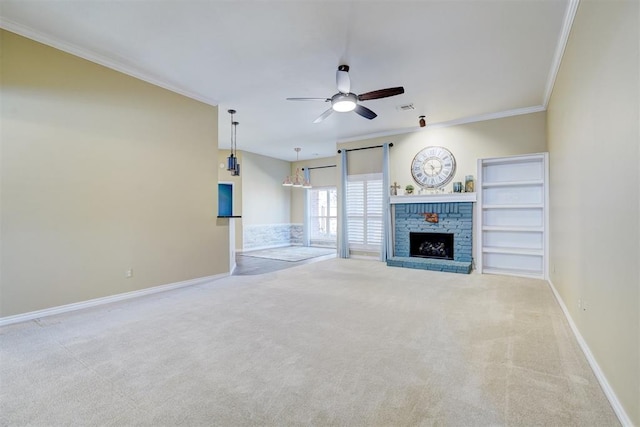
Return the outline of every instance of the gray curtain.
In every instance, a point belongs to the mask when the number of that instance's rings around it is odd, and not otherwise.
[[[343,149],[341,152],[341,190],[339,207],[340,217],[340,221],[338,233],[339,234],[338,256],[341,258],[349,258],[348,226],[347,217],[347,199],[346,195],[347,189],[347,152]]]
[[[309,211],[309,206],[310,200],[309,189],[304,189],[304,208],[303,231],[303,246],[310,246],[310,234]],[[303,168],[304,172],[304,177],[305,181],[310,182],[310,171],[308,167]]]
[[[383,183],[383,229],[382,242],[380,256],[380,260],[384,262],[389,258],[393,256],[393,246],[391,228],[391,213],[390,196],[389,192],[390,188],[389,167],[389,143],[383,143],[383,161],[382,165]]]

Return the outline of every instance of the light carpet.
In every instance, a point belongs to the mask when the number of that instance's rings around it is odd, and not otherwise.
[[[283,261],[296,262],[308,259],[332,254],[336,254],[336,249],[315,247],[295,246],[288,246],[290,247],[273,248],[261,250],[244,252],[240,255],[244,256],[269,259],[279,260]]]
[[[232,276],[217,281],[0,328],[0,424],[10,426],[92,426],[96,425],[191,426],[315,425],[320,426],[490,426],[613,426],[619,424],[545,281],[475,274],[465,275],[388,267],[383,262],[332,259],[258,276]]]

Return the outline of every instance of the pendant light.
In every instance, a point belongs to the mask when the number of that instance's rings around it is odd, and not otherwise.
[[[290,176],[286,176],[282,184],[283,186],[288,187],[304,188],[306,189],[313,188],[310,182],[304,178],[304,175],[298,166],[297,166],[295,174]],[[297,147],[293,149],[296,151],[296,162],[300,161],[299,160],[299,153],[301,150],[301,148]]]
[[[231,132],[230,153],[229,157],[227,159],[227,170],[230,171],[232,176],[240,176],[240,164],[238,163],[237,152],[237,126],[240,122],[234,121],[234,115],[237,111],[229,108],[228,112],[231,116],[231,124],[232,128]]]
[[[240,176],[240,165],[238,161],[237,154],[237,125],[240,123],[236,121],[232,121],[233,129],[233,142],[234,152],[236,160],[234,169],[231,171],[231,175],[234,176]]]

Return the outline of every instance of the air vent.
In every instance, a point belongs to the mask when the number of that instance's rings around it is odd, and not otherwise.
[[[409,104],[402,105],[395,107],[400,111],[408,111],[415,110],[415,108],[413,104],[411,103]]]

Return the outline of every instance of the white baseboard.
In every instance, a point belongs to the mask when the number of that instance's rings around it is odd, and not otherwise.
[[[615,393],[608,382],[604,373],[599,366],[589,347],[579,331],[568,310],[562,299],[556,289],[551,280],[549,278],[548,283],[570,326],[577,340],[579,345],[586,357],[588,362],[592,369],[602,389],[610,403],[614,411],[623,427],[634,427],[634,426]]]
[[[225,277],[229,276],[229,272],[216,275],[208,276],[169,284],[156,286],[139,290],[108,296],[70,304],[48,308],[16,315],[3,317],[0,318],[0,326],[8,325],[54,315],[65,313],[110,303],[139,297],[189,286],[210,282]]]

